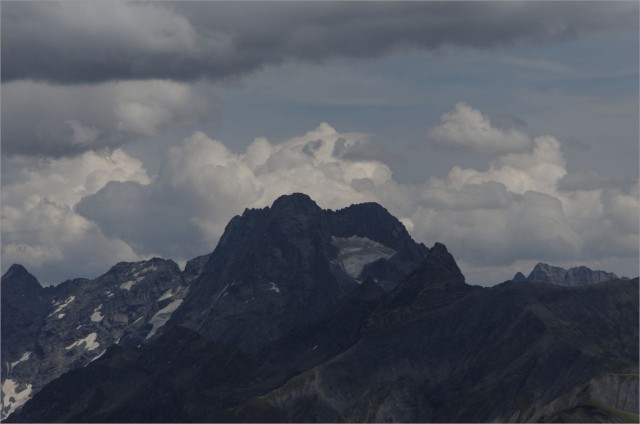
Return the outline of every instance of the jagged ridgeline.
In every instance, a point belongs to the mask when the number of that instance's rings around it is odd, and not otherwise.
[[[157,259],[134,263],[120,263],[95,280],[77,279],[44,289],[24,267],[13,265],[2,278],[2,309],[3,417],[9,422],[239,422],[292,421],[305,422],[368,421],[406,422],[573,421],[626,421],[638,419],[638,279],[618,279],[615,275],[582,269],[563,270],[539,263],[529,277],[488,288],[468,285],[451,253],[439,242],[428,248],[413,241],[402,224],[377,203],[366,203],[335,211],[324,210],[303,193],[279,197],[270,208],[248,210],[231,220],[213,253],[190,260],[183,271],[171,260]]]

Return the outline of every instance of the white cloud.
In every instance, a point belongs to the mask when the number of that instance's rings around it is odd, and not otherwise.
[[[211,250],[230,219],[247,207],[262,207],[270,204],[283,193],[307,192],[324,207],[338,208],[350,203],[371,200],[379,200],[380,196],[374,194],[379,188],[394,185],[389,167],[378,161],[353,161],[336,158],[334,152],[337,144],[346,149],[365,139],[364,135],[352,133],[339,134],[327,124],[321,124],[318,128],[296,138],[274,145],[264,138],[259,138],[249,145],[243,154],[233,153],[222,143],[198,132],[167,152],[159,172],[153,183],[147,186],[131,182],[109,184],[95,195],[86,198],[76,207],[80,214],[99,223],[105,234],[127,241],[140,254],[148,254],[160,248],[162,254],[178,259],[186,259]],[[384,197],[394,198],[393,189],[382,190]]]
[[[119,240],[105,237],[97,225],[74,212],[74,206],[81,199],[98,191],[110,181],[136,181],[143,184],[150,182],[141,162],[119,150],[99,153],[91,151],[73,158],[53,159],[40,159],[16,157],[15,160],[22,168],[17,179],[2,186],[2,264],[4,269],[15,262],[22,263],[48,283],[59,282],[58,278],[66,278],[70,276],[94,276],[121,260],[130,260],[138,258],[129,245]]]
[[[455,105],[454,109],[442,115],[440,123],[429,130],[427,134],[427,141],[451,148],[463,148],[481,151],[507,152],[512,151],[523,151],[529,148],[531,144],[529,136],[522,132],[512,129],[501,129],[494,127],[488,117],[463,102],[459,102]]]
[[[248,207],[265,207],[283,193],[307,192],[323,208],[340,208],[353,203],[376,200],[402,221],[416,239],[430,245],[436,241],[443,241],[458,259],[471,282],[499,282],[511,277],[514,270],[527,271],[532,264],[540,260],[562,265],[585,264],[620,273],[636,274],[638,258],[638,184],[625,190],[611,186],[571,190],[561,184],[569,176],[559,142],[551,136],[536,137],[527,151],[498,155],[485,170],[454,167],[446,175],[411,184],[396,182],[389,167],[380,160],[366,159],[367,155],[348,155],[351,149],[366,150],[367,136],[356,133],[340,133],[326,123],[303,135],[275,143],[258,137],[241,153],[234,153],[221,142],[198,131],[166,152],[158,174],[149,179],[141,165],[123,153],[100,173],[94,174],[70,165],[48,166],[48,171],[26,171],[3,192],[3,229],[6,214],[12,224],[27,228],[38,223],[22,222],[22,215],[40,223],[42,235],[25,245],[38,251],[23,254],[24,259],[32,255],[42,263],[54,261],[70,262],[70,246],[80,246],[92,237],[107,243],[123,256],[160,254],[181,261],[212,250],[230,218]],[[82,163],[96,161],[101,164],[108,160],[85,154]],[[81,234],[80,242],[67,239],[64,234]],[[51,193],[46,202],[32,193]],[[12,245],[29,238],[25,234],[18,235]],[[59,233],[48,230],[52,223],[58,223]],[[118,174],[115,164],[128,164]],[[70,172],[73,182],[64,180]]]

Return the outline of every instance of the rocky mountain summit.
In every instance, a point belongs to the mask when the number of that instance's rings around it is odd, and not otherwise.
[[[184,304],[171,318],[171,323],[191,328],[212,339],[235,344],[245,352],[253,353],[297,326],[303,325],[323,310],[335,304],[346,294],[368,278],[387,290],[392,289],[423,260],[428,250],[425,246],[414,242],[402,224],[380,205],[373,203],[354,205],[337,211],[323,210],[308,195],[296,193],[278,198],[271,207],[247,210],[229,222],[216,248],[203,268],[202,275],[192,283]]]
[[[613,273],[597,270],[592,270],[588,267],[582,266],[566,269],[539,262],[526,278],[521,272],[516,273],[512,280],[519,282],[541,282],[554,284],[568,287],[581,286],[620,279],[617,275]],[[627,279],[623,276],[622,279]]]

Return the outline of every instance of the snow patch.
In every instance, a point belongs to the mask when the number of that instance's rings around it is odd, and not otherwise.
[[[130,280],[129,280],[119,286],[121,289],[129,291],[137,282],[138,281]]]
[[[346,238],[341,238],[332,236],[332,244],[339,249],[338,256],[333,262],[341,266],[346,273],[351,277],[355,279],[360,275],[364,267],[368,264],[382,258],[387,259],[394,255],[396,251],[382,244],[365,237],[354,236]]]
[[[67,314],[63,313],[59,313],[61,314],[58,314],[57,318],[60,319],[61,319]]]
[[[172,289],[168,289],[158,300],[158,302],[162,301],[169,298],[173,296]]]
[[[89,363],[90,363],[96,360],[105,354],[106,350],[105,348],[103,351],[89,361]]]
[[[153,265],[150,265],[140,270],[137,274],[147,274],[152,272],[156,272],[158,270],[157,266]]]
[[[166,324],[166,323],[170,318],[173,312],[180,306],[183,301],[182,299],[177,299],[172,302],[164,308],[158,311],[148,322],[152,324],[152,328],[145,338],[145,340],[153,336],[159,328]]]
[[[28,360],[30,357],[32,353],[33,352],[28,351],[24,353],[23,354],[17,361],[13,362],[10,363],[10,368],[13,368],[20,363]]]
[[[92,322],[100,322],[103,320],[104,316],[102,315],[100,311],[102,307],[102,304],[99,305],[99,306],[95,308],[90,318]]]
[[[32,389],[32,384],[27,384],[25,389],[18,391],[17,389],[19,385],[17,382],[11,379],[6,379],[2,384],[2,418],[4,419],[25,403],[30,397]]]
[[[227,290],[231,283],[231,285],[232,285],[236,282],[234,281],[235,282],[229,283],[219,292],[214,301],[216,301],[222,297],[226,296],[228,294],[227,291]]]
[[[75,296],[71,296],[65,300],[64,303],[60,304],[59,303],[59,301],[55,303],[54,304],[54,305],[58,304],[59,306],[50,314],[48,315],[50,316],[55,314],[59,312],[75,300]]]
[[[65,347],[66,351],[79,346],[83,343],[85,343],[85,348],[87,351],[91,351],[99,347],[101,345],[96,341],[97,337],[97,333],[93,332],[88,335],[84,338],[76,341],[69,345]]]
[[[318,345],[316,345],[311,349],[312,351],[317,349],[318,347]]]
[[[280,293],[280,290],[277,284],[271,281],[269,291],[273,291],[277,293]]]

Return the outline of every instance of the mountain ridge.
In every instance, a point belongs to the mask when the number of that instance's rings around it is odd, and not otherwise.
[[[45,288],[21,265],[11,266],[2,279],[2,333],[3,391],[22,393],[25,399],[63,372],[87,365],[113,343],[131,347],[146,343],[148,339],[175,325],[199,328],[182,319],[184,310],[189,308],[196,317],[206,311],[212,301],[233,299],[221,321],[214,321],[212,327],[220,330],[209,334],[216,340],[238,342],[242,336],[241,349],[256,351],[297,325],[303,324],[317,312],[338,302],[341,297],[359,284],[359,280],[350,276],[336,259],[338,252],[333,236],[365,234],[393,245],[401,258],[386,258],[374,249],[363,256],[362,269],[382,283],[396,283],[422,259],[426,249],[412,240],[400,222],[379,205],[367,204],[364,209],[378,211],[374,222],[349,206],[340,214],[321,209],[309,196],[299,193],[279,197],[271,207],[246,210],[231,220],[213,252],[189,260],[182,271],[173,260],[158,258],[135,262],[118,262],[98,278],[68,280],[59,285]],[[229,277],[216,288],[199,277],[205,271],[216,280],[218,272]],[[267,299],[257,319],[253,316],[260,308],[246,308],[243,315],[237,311],[251,302],[257,304]],[[7,402],[2,411],[3,418],[20,405],[15,402]],[[291,276],[286,287],[283,280],[290,276],[279,269],[288,262],[292,264],[287,269]],[[256,258],[259,263],[263,255],[275,260],[271,264],[264,260],[257,265],[246,259]],[[300,261],[299,253],[311,248],[316,249],[307,253],[307,261]],[[366,268],[372,261],[383,271]],[[238,321],[234,327],[225,323],[226,319]],[[206,319],[199,324],[207,327],[213,322]],[[357,221],[359,229],[349,229]],[[246,277],[242,282],[238,277],[244,273]],[[289,256],[283,262],[283,251]]]
[[[58,286],[43,288],[25,268],[16,264],[2,278],[3,299],[3,418],[12,411],[8,421],[121,421],[130,416],[139,421],[232,421],[236,420],[351,421],[524,421],[576,416],[612,418],[607,409],[587,407],[584,389],[610,407],[637,414],[637,406],[615,397],[613,386],[632,387],[620,374],[637,372],[638,280],[616,280],[570,287],[534,282],[506,282],[490,288],[469,285],[446,245],[437,242],[430,248],[412,240],[403,224],[378,203],[362,203],[334,211],[321,209],[309,196],[299,193],[279,197],[269,208],[249,209],[231,219],[213,252],[189,260],[182,271],[174,261],[157,258],[134,263],[119,262],[98,278],[69,280]],[[29,314],[32,324],[11,327],[13,317]],[[219,384],[212,380],[211,369],[228,376]],[[588,279],[580,267],[570,275]],[[603,384],[598,373],[615,375]],[[556,271],[541,263],[538,269]],[[524,389],[528,397],[514,396]],[[210,353],[211,362],[199,358]]]
[[[578,266],[567,269],[560,267],[550,265],[542,262],[538,262],[528,276],[525,277],[521,272],[517,272],[511,280],[521,282],[542,282],[565,286],[579,286],[598,283],[620,279],[628,279],[625,277],[618,277],[615,273],[598,270],[592,270],[585,266]]]

